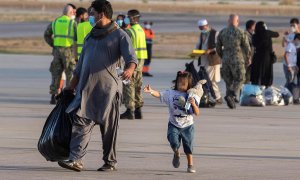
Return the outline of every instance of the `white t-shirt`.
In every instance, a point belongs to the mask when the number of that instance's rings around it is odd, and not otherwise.
[[[287,65],[285,60],[284,63],[284,64],[289,67],[293,67],[297,65],[297,51],[296,46],[292,43],[290,42],[285,49],[285,52],[289,53],[287,55],[288,64]]]
[[[186,100],[187,96],[187,93],[174,90],[166,90],[161,92],[160,91],[160,96],[161,102],[163,102],[167,104],[169,108],[169,122],[173,124],[175,126],[179,128],[182,128],[187,127],[193,124],[194,123],[192,115],[187,113],[181,101],[180,103],[180,96],[185,98]]]

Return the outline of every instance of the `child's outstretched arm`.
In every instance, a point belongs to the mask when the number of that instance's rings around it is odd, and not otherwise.
[[[144,92],[146,93],[150,93],[153,97],[160,98],[160,93],[158,91],[154,90],[149,86],[151,85],[148,85],[144,87]]]
[[[196,116],[200,115],[200,112],[199,108],[196,103],[194,98],[192,97],[191,96],[188,100],[191,104],[193,111]]]

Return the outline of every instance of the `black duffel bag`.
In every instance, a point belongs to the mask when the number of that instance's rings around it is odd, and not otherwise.
[[[57,104],[48,117],[45,123],[40,137],[38,143],[38,149],[41,154],[45,157],[47,161],[57,161],[69,159],[68,158],[70,150],[69,146],[70,144],[72,129],[72,124],[73,114],[68,114],[65,112],[68,106],[74,98],[73,91],[63,91],[57,98]]]

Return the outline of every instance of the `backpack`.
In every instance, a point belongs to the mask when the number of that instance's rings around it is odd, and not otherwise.
[[[206,81],[206,83],[202,85],[203,91],[204,91],[199,104],[199,107],[214,107],[216,104],[215,98],[216,98],[211,82],[206,71],[204,67],[200,66],[198,73],[194,65],[194,61],[189,62],[191,63],[186,63],[186,71],[191,73],[193,78],[193,85],[194,85],[199,81],[205,79]]]

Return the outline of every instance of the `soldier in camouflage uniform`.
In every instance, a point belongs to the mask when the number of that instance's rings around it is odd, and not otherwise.
[[[139,23],[140,19],[140,12],[134,8],[133,10],[129,10],[127,14],[130,20],[131,28],[127,29],[127,31],[131,39],[133,47],[135,50],[136,56],[138,60],[138,64],[135,70],[132,78],[130,84],[124,85],[123,88],[123,94],[124,98],[123,98],[126,109],[126,111],[120,115],[120,119],[142,119],[142,113],[143,99],[141,91],[142,89],[142,69],[144,64],[144,60],[148,58],[146,46],[146,38],[145,33]]]
[[[238,28],[239,20],[238,15],[229,15],[229,26],[220,31],[217,41],[216,49],[223,62],[222,65],[222,69],[221,73],[224,80],[226,84],[226,95],[224,99],[227,103],[228,107],[232,109],[235,108],[235,102],[238,94],[245,80],[245,69],[244,52],[246,55],[247,59],[250,58],[250,48],[248,40],[243,30]]]
[[[52,79],[51,83],[50,88],[51,99],[50,104],[56,104],[55,96],[59,93],[60,79],[61,81],[62,74],[64,70],[66,74],[66,85],[68,85],[72,76],[73,71],[75,68],[76,62],[75,57],[77,57],[75,54],[77,50],[76,49],[75,45],[76,37],[76,24],[74,23],[71,25],[74,27],[69,27],[74,29],[72,36],[73,40],[73,43],[71,47],[56,46],[54,43],[55,34],[54,33],[54,28],[53,23],[57,20],[55,20],[47,26],[47,28],[44,33],[44,38],[46,42],[49,46],[53,47],[52,53],[53,57],[54,57],[52,62],[51,63],[49,70],[51,73]],[[63,12],[63,16],[68,16],[71,20],[71,22],[75,20],[72,19],[75,17],[73,7],[67,4],[64,8]]]

